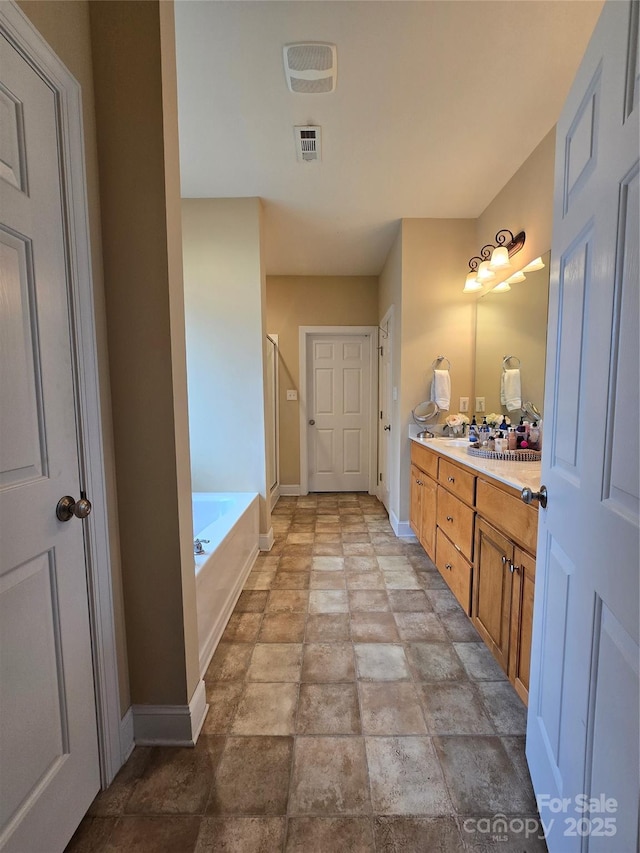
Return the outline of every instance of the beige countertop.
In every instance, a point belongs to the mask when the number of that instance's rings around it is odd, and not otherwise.
[[[420,439],[415,436],[415,428],[410,426],[409,438],[416,443],[426,447],[441,455],[497,480],[520,491],[526,486],[538,492],[541,482],[541,462],[516,462],[488,459],[473,456],[468,453],[465,439],[465,446],[459,446],[450,440],[440,438]]]

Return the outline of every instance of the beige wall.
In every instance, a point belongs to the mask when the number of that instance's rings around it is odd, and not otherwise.
[[[544,138],[518,170],[487,207],[477,220],[476,236],[477,250],[487,243],[494,243],[495,234],[501,229],[508,228],[515,234],[521,230],[526,231],[526,241],[522,250],[512,259],[514,266],[520,269],[534,259],[550,250],[553,218],[553,195],[555,148],[555,126]]]
[[[449,411],[441,413],[440,422],[449,414],[459,412],[459,396],[470,396],[472,386],[475,321],[474,305],[462,292],[466,265],[475,245],[475,220],[453,219],[404,219],[402,223],[402,355],[399,417],[401,435],[406,436],[412,410],[419,401],[429,399],[434,359],[439,355],[447,355],[451,363],[451,401]],[[406,439],[401,445],[398,520],[408,521],[410,449],[409,443]]]
[[[378,325],[378,277],[267,276],[267,332],[279,335],[280,456],[280,484],[297,486],[300,482],[299,403],[286,400],[286,389],[299,389],[299,326]]]
[[[235,199],[183,199],[182,206],[185,292],[192,475],[194,490],[207,492],[256,491],[261,495],[261,533],[267,534],[271,525],[267,502],[264,379],[264,360],[265,334],[263,305],[265,288],[261,254],[261,201],[256,198]]]
[[[139,704],[186,704],[199,681],[195,592],[192,549],[190,472],[185,409],[186,396],[179,190],[172,20],[171,3],[114,1],[89,4],[94,67],[105,283],[119,505],[119,521],[132,702]]]
[[[62,0],[20,0],[19,6],[79,83],[82,89],[82,107],[84,130],[84,147],[93,287],[101,400],[102,427],[105,453],[105,470],[107,490],[107,509],[110,539],[120,702],[121,714],[125,713],[130,704],[126,643],[117,514],[115,468],[108,359],[102,252],[100,204],[92,60],[89,23],[89,4],[84,0],[69,2]]]

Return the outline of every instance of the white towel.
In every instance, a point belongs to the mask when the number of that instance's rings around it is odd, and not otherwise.
[[[522,408],[521,384],[520,369],[506,369],[502,371],[501,384],[501,404],[507,408],[509,412],[519,410]]]
[[[431,400],[437,403],[440,410],[448,410],[450,406],[451,390],[451,384],[450,375],[448,370],[435,369],[431,387]]]

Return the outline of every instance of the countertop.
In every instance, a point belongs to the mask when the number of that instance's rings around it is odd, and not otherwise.
[[[473,456],[467,452],[467,446],[457,446],[444,438],[418,439],[415,434],[417,428],[410,424],[409,431],[409,439],[471,469],[475,470],[520,491],[526,486],[535,491],[539,490],[541,482],[541,462],[516,462],[488,459]]]

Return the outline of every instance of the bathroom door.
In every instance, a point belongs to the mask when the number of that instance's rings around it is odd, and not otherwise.
[[[638,850],[639,756],[639,395],[639,135],[638,2],[606,3],[558,123],[557,139],[542,478],[548,490],[548,509],[540,509],[531,680],[527,733],[527,756],[542,818],[547,825],[549,853]],[[582,811],[584,794],[591,809]]]
[[[80,498],[79,467],[66,265],[71,262],[62,212],[57,95],[4,36],[0,34],[0,124],[0,409],[0,850],[5,851],[55,851],[63,849],[99,789],[99,764],[83,529],[83,520],[73,517],[66,524],[56,519],[56,505],[64,494]]]
[[[370,470],[371,410],[371,378],[370,335],[321,333],[307,336],[307,359],[308,479],[308,491],[368,491]]]

